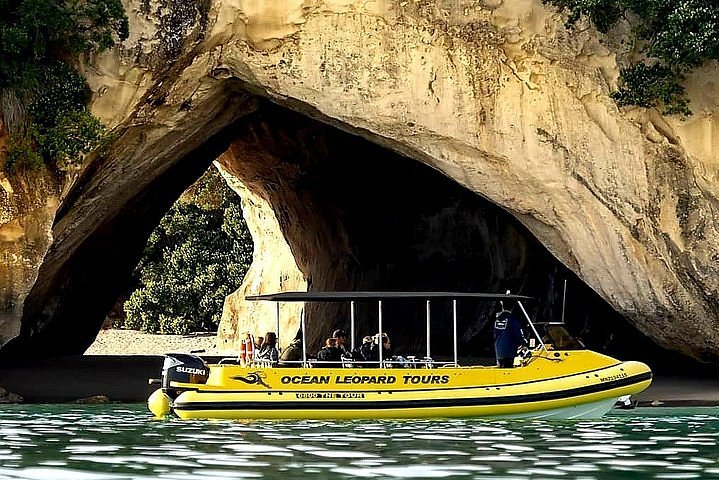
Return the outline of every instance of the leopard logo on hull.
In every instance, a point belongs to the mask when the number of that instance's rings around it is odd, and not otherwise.
[[[251,385],[258,384],[263,386],[269,389],[273,388],[265,382],[266,374],[262,372],[251,372],[244,376],[239,375],[231,377],[234,380],[238,380]]]

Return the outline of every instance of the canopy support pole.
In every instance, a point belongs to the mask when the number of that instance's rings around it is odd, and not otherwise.
[[[539,334],[520,300],[517,303],[522,311],[530,327],[538,341],[541,346],[541,350],[547,351],[547,349]]]
[[[305,335],[306,335],[305,328],[305,305],[303,305],[301,312],[301,337],[302,353],[302,357],[303,367],[306,366],[307,359]]]
[[[454,343],[453,347],[454,351],[454,365],[458,367],[458,358],[457,335],[457,300],[453,300],[453,337]]]
[[[275,333],[276,339],[276,347],[279,352],[280,348],[280,307],[281,303],[277,301],[276,316],[276,329]]]
[[[354,300],[350,302],[351,327],[351,350],[354,351],[355,349],[355,302]]]
[[[430,302],[428,299],[426,302],[426,357],[431,359],[430,348]]]
[[[378,323],[379,329],[378,338],[379,360],[379,367],[382,368],[383,356],[383,339],[382,335],[383,329],[382,304],[382,300],[378,300]]]

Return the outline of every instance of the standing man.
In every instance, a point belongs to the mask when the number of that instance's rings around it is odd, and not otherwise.
[[[494,340],[497,365],[501,368],[512,368],[514,365],[514,359],[520,346],[527,344],[519,321],[509,310],[505,309],[503,304],[500,300],[501,311],[496,314],[496,319],[494,325]]]

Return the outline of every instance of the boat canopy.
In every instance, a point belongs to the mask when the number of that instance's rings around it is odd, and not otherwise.
[[[520,301],[534,300],[533,297],[509,294],[489,293],[445,292],[414,292],[392,291],[327,291],[305,292],[294,291],[296,292],[282,292],[270,294],[246,296],[246,299],[252,301],[301,302],[341,302],[361,300],[419,299],[424,300],[442,300],[473,299],[489,301],[509,300]]]
[[[426,302],[426,358],[431,360],[430,331],[430,302],[434,300],[452,300],[453,314],[453,344],[454,360],[450,365],[458,366],[458,356],[457,305],[458,300],[503,301],[516,301],[542,348],[547,349],[522,304],[522,301],[536,300],[532,297],[512,294],[508,291],[503,293],[439,292],[377,291],[316,291],[306,292],[294,291],[260,295],[249,295],[244,298],[250,301],[266,301],[277,302],[276,318],[277,324],[277,341],[279,346],[280,312],[280,302],[350,302],[351,344],[351,349],[355,350],[355,301],[377,301],[378,307],[378,336],[383,333],[383,312],[382,305],[384,301],[393,300],[406,300],[411,299],[422,300]],[[301,335],[304,340],[306,329],[304,312],[303,308],[301,318]],[[302,363],[306,365],[307,359],[306,344],[302,341]],[[383,353],[380,343],[379,354],[379,366],[383,361]]]

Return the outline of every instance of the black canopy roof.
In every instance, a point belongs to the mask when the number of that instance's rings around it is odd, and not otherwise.
[[[492,293],[444,292],[408,292],[386,291],[313,291],[311,292],[282,292],[270,294],[245,296],[247,300],[254,301],[262,300],[280,302],[337,302],[359,300],[419,299],[428,300],[444,300],[469,299],[489,301],[504,300],[534,300],[533,297],[519,295]]]

